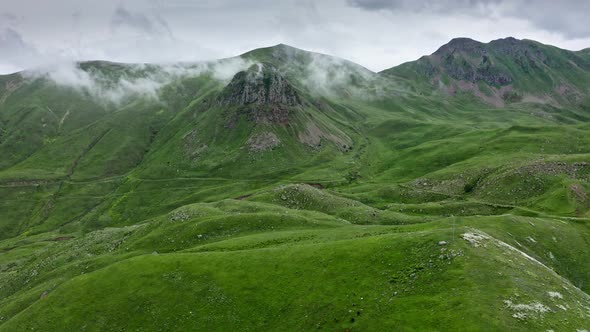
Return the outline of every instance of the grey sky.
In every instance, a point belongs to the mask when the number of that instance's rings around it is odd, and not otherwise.
[[[166,62],[203,60],[233,56],[255,48],[283,43],[305,49],[334,55],[354,61],[373,70],[381,70],[431,53],[454,37],[470,37],[484,42],[508,36],[531,39],[573,50],[590,47],[590,28],[585,17],[590,11],[590,2],[574,0],[559,1],[537,0],[326,0],[319,1],[303,0],[261,0],[255,1],[233,0],[202,1],[196,0],[110,0],[94,1],[72,0],[1,0],[0,5],[0,74],[52,63],[74,60],[102,59],[126,62]]]

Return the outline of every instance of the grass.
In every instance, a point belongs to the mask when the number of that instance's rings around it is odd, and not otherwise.
[[[590,265],[589,132],[585,104],[547,105],[519,102],[495,108],[466,93],[450,97],[429,90],[429,81],[412,79],[412,68],[400,67],[395,76],[373,74],[353,64],[282,46],[245,53],[244,58],[271,64],[285,74],[304,102],[291,110],[289,123],[254,123],[239,106],[222,107],[217,101],[224,85],[207,74],[175,80],[161,90],[159,100],[138,97],[107,105],[79,90],[57,86],[46,81],[26,82],[16,90],[0,92],[0,169],[0,331],[41,330],[380,330],[429,331],[452,330],[582,330],[590,327]],[[327,61],[326,76],[336,81],[340,69],[347,77],[322,91],[311,89],[305,75],[310,68]],[[250,152],[247,139],[261,132],[274,132],[281,144],[265,152]],[[123,65],[96,62],[83,65],[112,77],[137,73]],[[319,144],[311,146],[300,138],[312,124],[319,130]],[[545,76],[535,76],[518,88],[531,89]],[[2,87],[18,77],[0,77]],[[573,84],[582,82],[582,76],[571,74]],[[512,73],[522,70],[501,62]]]
[[[10,317],[0,328],[8,330],[65,328],[99,330],[121,328],[134,330],[146,327],[173,330],[199,329],[222,330],[239,326],[247,330],[292,328],[311,329],[347,329],[400,328],[406,330],[424,330],[481,328],[481,316],[487,317],[486,326],[489,330],[532,328],[579,328],[588,322],[576,301],[589,304],[588,296],[552,271],[525,257],[517,251],[498,246],[493,238],[476,248],[459,236],[476,227],[510,244],[516,241],[525,243],[527,236],[553,247],[563,242],[550,240],[554,233],[572,240],[588,238],[588,226],[560,222],[556,220],[516,219],[509,217],[471,218],[410,226],[362,226],[332,222],[317,228],[274,218],[276,227],[272,230],[265,228],[271,225],[260,216],[254,228],[248,228],[250,214],[239,216],[240,224],[227,217],[214,222],[208,217],[199,217],[183,221],[161,220],[135,227],[92,232],[83,237],[50,244],[36,244],[49,248],[42,265],[21,266],[20,271],[30,277],[12,279],[27,282],[26,290],[6,297],[13,303],[34,301],[30,307],[12,318],[10,310],[18,311],[13,306],[3,306],[3,315]],[[548,249],[564,255],[553,259],[564,264],[553,268],[578,266],[565,261],[582,258],[585,254],[552,247],[531,247],[520,248],[533,256]],[[508,300],[518,303],[542,303],[552,310],[543,314],[525,311],[529,316],[523,319],[513,319],[515,311],[504,303]],[[548,295],[549,291],[558,291],[564,299],[555,300]],[[85,253],[85,259],[64,263],[80,253]],[[558,305],[571,307],[568,311],[559,309]],[[181,231],[184,237],[173,236]],[[588,275],[580,270],[578,276]]]

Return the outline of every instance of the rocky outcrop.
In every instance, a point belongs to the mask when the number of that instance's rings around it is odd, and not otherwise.
[[[511,37],[492,41],[488,45],[466,38],[455,39],[438,49],[430,58],[433,63],[438,64],[451,78],[474,83],[481,81],[494,86],[503,86],[513,83],[516,79],[513,74],[518,76],[519,72],[531,75],[536,75],[545,80],[549,79],[546,70],[573,70],[577,69],[590,70],[590,62],[574,53],[556,49],[549,50],[546,46],[530,40],[520,40]],[[510,62],[510,66],[505,65]]]
[[[259,64],[251,66],[247,71],[238,72],[224,89],[219,98],[219,104],[226,106],[235,105],[239,106],[252,105],[271,105],[296,106],[301,104],[301,100],[296,90],[291,85],[286,78],[281,75],[276,68],[269,65]]]
[[[512,82],[511,75],[492,65],[489,58],[484,55],[479,65],[476,65],[462,57],[457,57],[452,54],[446,56],[443,60],[443,66],[448,75],[455,79],[475,83],[479,81],[483,81],[491,85],[505,85]]]
[[[229,109],[227,127],[231,128],[235,126],[240,116],[244,116],[251,122],[266,124],[288,124],[291,111],[298,106],[302,105],[302,101],[297,91],[283,75],[275,68],[267,64],[259,64],[251,66],[247,71],[242,71],[236,74],[231,81],[223,90],[218,98],[218,105]]]
[[[208,149],[208,146],[202,142],[199,137],[198,132],[195,128],[183,136],[183,149],[186,157],[193,162],[197,162],[201,157]]]
[[[322,140],[326,140],[331,142],[337,146],[340,151],[347,152],[352,150],[352,141],[347,135],[343,134],[337,135],[329,131],[323,130],[314,123],[311,122],[306,124],[305,130],[301,131],[298,136],[299,141],[304,144],[310,147],[318,149],[322,144]]]
[[[250,137],[247,142],[247,145],[250,152],[263,152],[274,148],[280,145],[280,139],[274,133],[270,132],[264,132],[255,134]]]
[[[501,86],[512,83],[513,79],[508,71],[499,66],[494,61],[486,45],[470,39],[464,38],[455,39],[435,52],[433,56],[439,60],[442,67],[447,74],[453,79],[463,81],[474,83],[482,81],[490,85]]]

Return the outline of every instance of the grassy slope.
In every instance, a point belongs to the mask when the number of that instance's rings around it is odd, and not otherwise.
[[[93,119],[84,116],[89,100],[79,101],[79,92],[69,90],[60,99],[72,103],[61,107],[49,98],[56,94],[41,87],[12,91],[1,109],[3,128],[29,128],[41,136],[26,136],[26,150],[10,142],[2,148],[27,153],[7,163],[0,173],[0,299],[0,330],[42,329],[107,330],[124,327],[129,330],[246,329],[356,329],[450,330],[589,329],[588,299],[590,268],[587,261],[590,246],[588,185],[588,127],[583,108],[563,109],[516,103],[504,108],[491,108],[471,96],[431,97],[404,89],[410,85],[399,79],[380,86],[392,97],[364,99],[354,95],[360,88],[373,89],[364,69],[347,64],[355,88],[323,98],[302,92],[307,100],[320,102],[298,112],[293,126],[254,126],[243,118],[234,129],[224,128],[224,109],[209,106],[223,85],[205,76],[178,81],[164,90],[160,103],[141,99],[113,108],[101,108]],[[346,133],[354,142],[352,150],[344,152],[328,141],[317,150],[298,143],[297,132],[311,117],[324,127]],[[315,58],[283,47],[252,52],[244,56],[281,67],[283,57],[300,64],[290,71],[297,89],[305,90],[305,84],[297,79]],[[263,153],[249,153],[243,145],[254,132],[275,131],[283,145]],[[62,116],[73,107],[61,126],[55,120],[44,127],[36,122],[46,104]],[[35,111],[15,123],[24,96],[28,96]],[[460,237],[465,233],[483,234],[477,248]],[[187,158],[187,149],[207,145],[197,160]],[[550,310],[544,313],[529,310],[538,302]],[[186,136],[196,129],[196,139],[187,144]],[[563,299],[548,295],[558,291]],[[519,250],[539,261],[526,258]]]
[[[574,52],[528,40],[518,40],[513,38],[499,39],[486,44],[466,38],[458,38],[452,40],[430,56],[425,56],[416,61],[410,62],[385,70],[381,74],[385,76],[403,78],[417,90],[427,94],[434,93],[451,94],[474,93],[489,104],[496,105],[529,103],[545,105],[566,105],[570,107],[580,103],[586,96],[588,92],[590,62],[584,51]],[[587,114],[573,111],[575,116],[587,118]]]
[[[493,331],[512,329],[573,329],[586,327],[590,319],[585,311],[590,302],[587,294],[539,263],[523,255],[518,249],[525,251],[582,284],[587,280],[588,265],[573,277],[562,271],[583,262],[588,253],[566,250],[562,237],[580,249],[576,241],[588,242],[588,226],[556,220],[506,217],[466,218],[409,226],[362,226],[348,225],[326,216],[309,215],[310,219],[297,216],[301,211],[278,209],[256,203],[228,202],[223,204],[195,205],[138,227],[98,231],[79,238],[61,242],[33,239],[6,253],[14,259],[21,256],[19,275],[5,276],[2,291],[7,296],[1,312],[7,322],[0,326],[4,330],[38,329],[99,330],[120,328],[181,330],[192,329],[226,330],[239,327],[247,330],[270,329],[368,329],[383,328],[413,330],[487,329]],[[474,247],[459,236],[466,233],[488,234]],[[537,312],[516,305],[541,303],[549,311]],[[49,251],[35,260],[26,254],[39,246]],[[264,220],[264,213],[251,214],[244,211],[268,210],[277,217]],[[557,253],[551,259],[541,256],[546,250]],[[549,292],[558,292],[563,298],[552,297]],[[21,290],[10,296],[12,289]],[[505,242],[519,249],[506,247]],[[18,282],[27,284],[20,289]],[[83,259],[71,260],[81,255]],[[519,313],[526,316],[514,318]]]

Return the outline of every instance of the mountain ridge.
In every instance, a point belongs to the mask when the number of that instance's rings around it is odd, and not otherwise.
[[[590,62],[576,52],[561,49],[529,40],[520,40],[511,37],[484,43],[466,38],[454,39],[430,55],[381,72],[382,75],[397,76],[422,83],[422,88],[432,91],[437,90],[445,94],[452,95],[458,92],[472,93],[487,103],[502,107],[509,103],[527,100],[555,104],[575,104],[580,102],[590,80]]]
[[[97,62],[52,68],[34,75],[0,77],[0,331],[41,330],[322,330],[333,331],[396,330],[420,331],[491,330],[582,330],[590,328],[590,119],[584,56],[532,42],[509,39],[486,44],[458,38],[429,56],[378,74],[345,60],[279,45],[204,64],[131,65]]]

